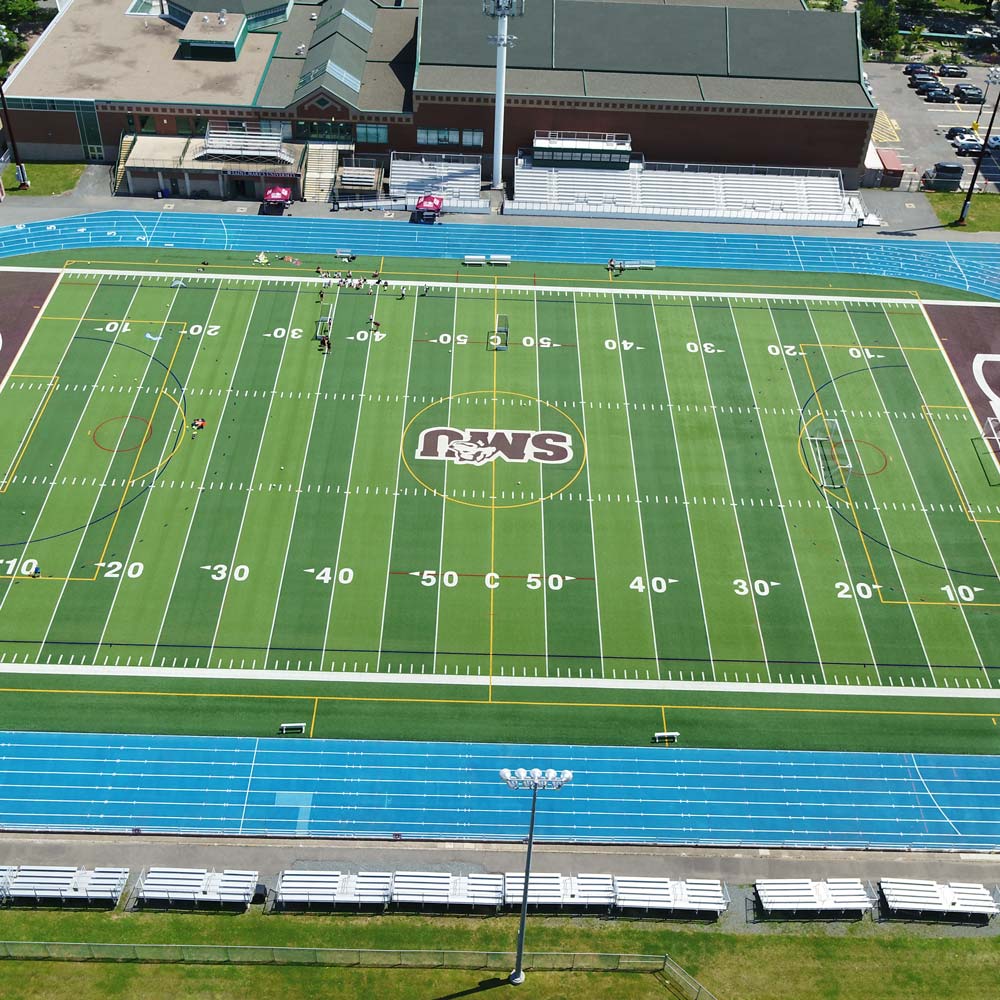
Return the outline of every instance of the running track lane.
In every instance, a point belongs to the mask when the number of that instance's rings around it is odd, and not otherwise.
[[[165,212],[137,213],[111,211],[0,228],[0,258],[46,250],[78,252],[97,247],[150,247],[294,254],[332,254],[337,248],[368,256],[425,257],[453,260],[457,266],[466,253],[506,253],[515,260],[603,264],[610,258],[655,259],[660,266],[870,274],[934,282],[1000,299],[1000,243],[806,237],[747,233],[729,234],[448,223],[434,226],[411,225],[404,221],[227,216]]]
[[[0,828],[219,834],[520,840],[526,833],[530,795],[509,791],[497,777],[501,766],[569,767],[576,777],[565,789],[541,794],[538,837],[558,841],[689,843],[950,849],[997,849],[1000,843],[1000,757],[562,746],[104,735],[0,732]]]

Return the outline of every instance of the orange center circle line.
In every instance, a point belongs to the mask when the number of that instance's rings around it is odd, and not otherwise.
[[[405,467],[414,480],[434,495],[441,497],[447,501],[465,506],[483,509],[513,509],[531,506],[549,499],[570,488],[582,472],[587,460],[587,443],[579,426],[571,416],[559,407],[526,393],[505,390],[483,389],[452,394],[442,397],[423,407],[407,422],[402,435],[400,450],[400,455]],[[579,466],[569,480],[560,487],[536,499],[514,503],[480,503],[449,496],[427,483],[413,470],[407,458],[405,445],[407,437],[414,423],[425,413],[433,407],[457,398],[480,395],[494,398],[498,395],[513,396],[533,401],[558,413],[570,423],[578,435],[582,445],[582,453]]]
[[[148,419],[140,415],[133,414],[110,417],[99,423],[92,433],[92,440],[99,449],[106,452],[119,454],[132,452],[138,450],[151,434],[152,430]],[[111,448],[100,443],[98,436],[99,431],[109,424],[121,421],[127,423],[134,420],[145,424],[145,431],[140,441],[130,447]],[[119,440],[124,434],[124,428],[119,434]]]

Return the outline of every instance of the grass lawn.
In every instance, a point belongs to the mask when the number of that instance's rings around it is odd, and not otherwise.
[[[1000,232],[1000,195],[990,194],[976,194],[972,201],[967,223],[964,227],[954,226],[955,220],[959,217],[966,194],[960,192],[928,192],[927,197],[939,219],[945,225],[953,226],[957,231],[972,232]]]
[[[1000,969],[1000,939],[993,937],[933,937],[933,927],[911,934],[905,927],[859,923],[832,934],[822,925],[799,931],[737,935],[664,923],[544,918],[529,923],[529,950],[667,954],[718,996],[732,1000],[871,1000],[876,982],[878,1000],[906,1000],[990,995]],[[239,944],[312,947],[429,948],[509,951],[516,934],[516,918],[477,919],[408,917],[264,916],[256,909],[245,915],[0,912],[0,939]],[[126,965],[8,962],[3,968],[5,998],[47,997],[51,1000],[152,996],[229,997],[252,993],[267,998],[321,990],[344,1000],[383,997],[440,998],[474,988],[494,976],[485,972]],[[620,998],[626,1000],[667,996],[652,976],[633,974],[531,974],[519,996],[538,998]]]
[[[4,186],[8,195],[17,196],[25,195],[34,196],[46,196],[63,194],[75,188],[85,168],[85,164],[73,163],[50,163],[26,164],[31,187],[25,190],[18,190],[14,163],[6,165],[2,177]]]

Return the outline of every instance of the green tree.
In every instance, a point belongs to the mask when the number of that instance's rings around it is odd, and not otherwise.
[[[11,25],[38,18],[39,14],[35,0],[0,0],[0,20],[6,24]]]
[[[923,25],[914,25],[903,45],[903,51],[909,55],[919,50],[924,45],[924,35],[927,28]]]
[[[915,17],[921,17],[925,18],[930,16],[934,13],[936,6],[933,0],[899,0],[898,6],[901,13]]]
[[[883,6],[875,0],[864,0],[860,9],[861,33],[864,44],[871,48],[879,49],[893,56],[899,53],[901,42],[898,34],[899,28],[898,11],[894,0],[890,0]]]
[[[840,12],[843,8],[843,0],[824,0],[823,8],[827,11],[832,12]]]

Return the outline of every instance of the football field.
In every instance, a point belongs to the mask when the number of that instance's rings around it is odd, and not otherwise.
[[[65,272],[61,274],[0,391],[0,657],[5,663],[196,668],[461,679],[537,678],[559,683],[678,681],[989,688],[1000,657],[1000,476],[995,449],[969,396],[974,355],[952,351],[966,323],[997,310],[972,303],[929,308],[905,299],[674,293],[630,285],[432,281],[356,290],[301,277]],[[329,318],[330,353],[314,338]]]

